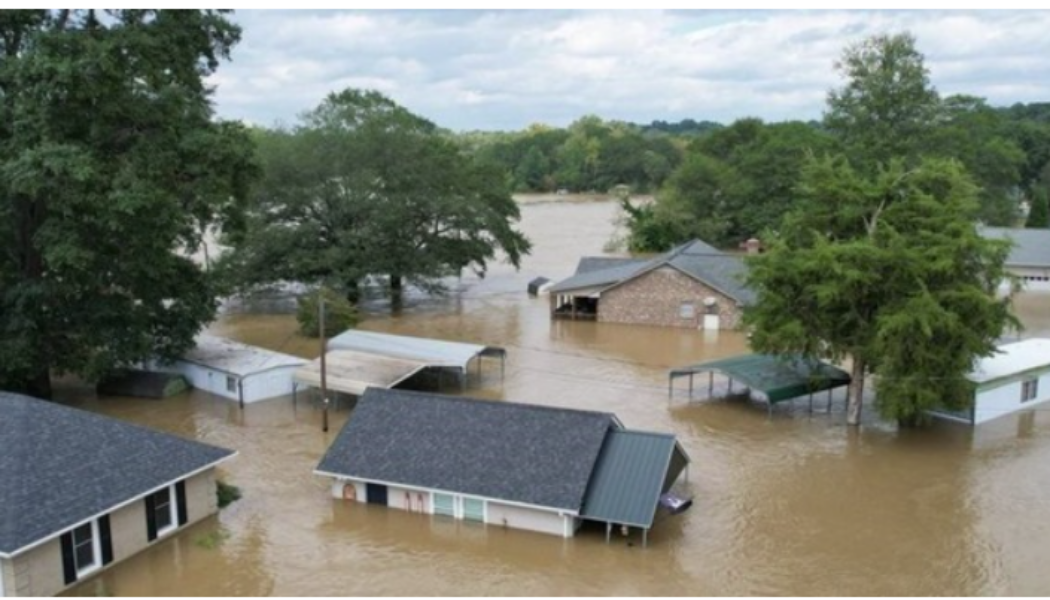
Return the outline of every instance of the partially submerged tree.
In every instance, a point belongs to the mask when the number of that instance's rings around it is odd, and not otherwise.
[[[330,96],[295,129],[258,133],[265,178],[251,208],[246,237],[235,241],[235,251],[223,261],[223,269],[245,286],[283,281],[320,282],[353,295],[360,280],[368,276],[385,276],[396,295],[406,279],[428,289],[440,288],[439,278],[470,268],[482,275],[500,250],[515,267],[529,250],[529,242],[513,225],[521,216],[509,192],[504,172],[470,160],[432,124],[378,93],[350,89]]]
[[[240,30],[217,11],[157,10],[2,10],[0,18],[0,387],[49,397],[51,372],[71,372],[93,380],[115,367],[156,355],[173,358],[190,346],[199,328],[213,317],[217,306],[210,278],[188,256],[208,223],[235,223],[252,176],[250,144],[240,125],[213,121],[209,90],[204,82],[239,39]]]
[[[1005,326],[1018,324],[1010,312],[1008,298],[996,298],[996,289],[1008,276],[1003,266],[1009,249],[1007,243],[983,238],[976,229],[977,189],[957,162],[938,159],[925,160],[910,169],[897,159],[871,177],[857,173],[843,158],[812,159],[804,170],[799,190],[800,205],[787,216],[778,234],[767,236],[765,254],[750,258],[748,281],[759,297],[754,307],[745,313],[745,324],[753,330],[752,345],[757,351],[850,361],[852,378],[847,422],[859,425],[866,374],[877,373],[878,407],[884,417],[907,423],[923,420],[926,410],[937,407],[960,408],[973,399],[965,377],[978,357],[990,355]]]

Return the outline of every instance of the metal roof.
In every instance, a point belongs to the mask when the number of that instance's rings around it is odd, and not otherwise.
[[[369,388],[359,400],[351,416],[317,467],[317,473],[433,489],[577,512],[581,506],[589,480],[607,432],[617,423],[613,414],[395,390]]]
[[[670,266],[716,289],[744,305],[754,301],[754,294],[744,283],[743,278],[746,274],[746,265],[741,257],[724,253],[700,240],[694,240],[677,247],[668,252],[649,259],[628,259],[605,257],[585,257],[581,259],[575,275],[559,282],[551,288],[551,292],[556,293],[599,287],[611,288],[660,267]]]
[[[830,364],[817,360],[798,357],[783,357],[761,354],[749,354],[672,369],[669,374],[670,379],[710,371],[719,372],[746,384],[753,391],[757,391],[764,395],[770,403],[775,403],[815,392],[848,385],[851,378],[848,373]]]
[[[1050,267],[1050,229],[1013,228],[991,227],[984,226],[979,228],[980,233],[987,238],[1012,240],[1014,244],[1006,261],[1006,267]]]
[[[328,389],[354,395],[362,395],[369,387],[392,388],[428,366],[426,362],[382,356],[349,350],[333,350],[326,353],[326,384]],[[320,357],[297,370],[294,375],[294,381],[313,387],[320,387]]]
[[[1013,376],[1031,370],[1041,368],[1050,368],[1050,339],[1042,338],[1032,338],[998,346],[998,352],[992,356],[981,358],[976,367],[967,378],[976,383],[984,383]]]
[[[12,393],[0,392],[0,533],[0,555],[12,555],[35,543],[51,537],[117,506],[217,463],[233,455],[233,451],[190,440],[55,403]]]
[[[196,338],[196,346],[184,354],[181,360],[210,368],[237,376],[242,377],[276,368],[298,366],[307,363],[305,359],[234,341],[227,338],[201,333]]]
[[[466,368],[470,360],[480,355],[488,355],[492,353],[503,353],[503,349],[483,345],[389,334],[359,330],[348,330],[332,338],[327,344],[328,350],[349,350],[389,357],[421,361],[436,367],[440,366]]]
[[[591,480],[581,514],[584,518],[605,522],[647,528],[652,526],[660,496],[677,477],[678,472],[667,478],[676,451],[684,461],[678,461],[678,471],[689,460],[677,444],[673,435],[629,430],[615,430],[608,433]]]

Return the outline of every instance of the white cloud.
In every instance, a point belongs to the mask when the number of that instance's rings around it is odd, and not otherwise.
[[[262,123],[293,120],[298,113],[316,106],[327,93],[349,86],[375,88],[442,126],[458,129],[520,128],[537,121],[563,126],[586,113],[641,122],[687,118],[727,121],[744,116],[757,116],[771,120],[820,118],[827,90],[840,82],[832,66],[844,47],[874,33],[912,31],[931,71],[932,82],[944,93],[965,93],[987,97],[996,104],[1050,99],[1050,35],[1050,12],[932,12],[814,11],[723,13],[676,11],[577,12],[573,11],[487,12],[245,12],[235,15],[245,32],[232,64],[223,65],[210,83],[217,86],[216,103],[220,115]]]

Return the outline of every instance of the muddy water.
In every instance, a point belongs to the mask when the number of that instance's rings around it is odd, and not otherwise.
[[[570,274],[579,255],[600,253],[613,230],[614,205],[607,202],[543,202],[524,205],[524,227],[536,245],[520,273],[500,264],[483,281],[472,276],[451,282],[457,291],[444,299],[411,301],[402,316],[371,313],[362,328],[506,346],[509,352],[505,379],[490,365],[468,394],[615,412],[630,427],[676,432],[692,459],[688,488],[697,500],[690,512],[658,522],[644,550],[636,537],[606,545],[601,531],[588,529],[572,540],[430,518],[329,499],[325,482],[310,473],[348,415],[347,406],[336,411],[330,434],[320,432],[321,410],[312,401],[275,400],[238,409],[235,404],[199,392],[160,402],[94,397],[73,387],[62,391],[70,401],[96,411],[239,450],[240,455],[221,469],[225,478],[243,489],[244,499],[206,521],[74,589],[76,594],[179,595],[500,595],[941,594],[1048,594],[1050,578],[1044,559],[1050,550],[1050,416],[1046,410],[1001,419],[976,433],[949,424],[914,433],[875,423],[856,433],[846,429],[838,405],[832,415],[784,406],[769,420],[761,406],[726,402],[668,401],[665,374],[668,367],[742,352],[747,345],[740,335],[549,321],[546,301],[525,296],[525,282],[540,274],[556,279]],[[299,338],[288,315],[226,315],[213,329],[248,342],[306,356],[317,356],[316,342]],[[1018,303],[1029,329],[1050,333],[1050,296],[1029,295]]]

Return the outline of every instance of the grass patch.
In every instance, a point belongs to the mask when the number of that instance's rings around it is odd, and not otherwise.
[[[218,547],[231,536],[225,529],[217,529],[196,538],[195,543],[198,546],[210,550]]]

